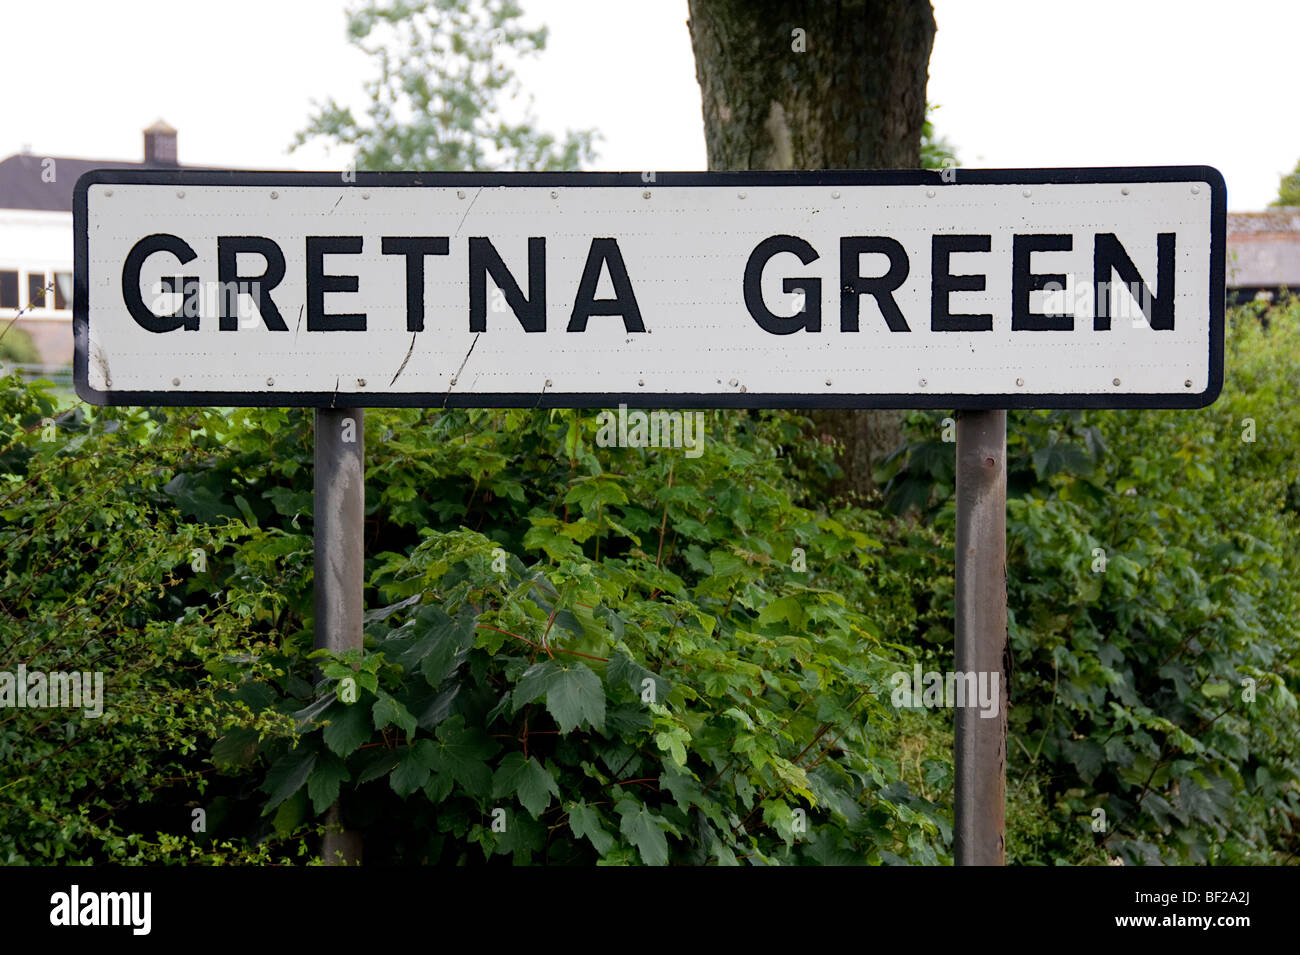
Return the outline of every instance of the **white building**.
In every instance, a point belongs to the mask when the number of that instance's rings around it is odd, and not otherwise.
[[[71,366],[73,351],[72,306],[72,278],[74,254],[72,207],[74,186],[81,175],[92,169],[177,168],[177,131],[161,120],[144,130],[144,162],[138,163],[34,155],[27,151],[0,161],[0,330],[21,310],[23,315],[13,324],[31,336],[45,365],[53,367]]]
[[[1271,300],[1284,288],[1293,293],[1300,293],[1300,209],[1281,207],[1261,212],[1228,214],[1228,244],[1227,281],[1230,303],[1238,303],[1258,297]]]

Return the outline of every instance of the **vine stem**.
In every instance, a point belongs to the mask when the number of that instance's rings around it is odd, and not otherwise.
[[[486,624],[478,624],[476,629],[485,629],[501,633],[519,640],[538,650],[545,650],[553,660],[554,654],[551,648],[534,642],[523,636],[495,626]],[[610,659],[560,647],[555,647],[554,652],[564,653],[601,662],[609,662]]]

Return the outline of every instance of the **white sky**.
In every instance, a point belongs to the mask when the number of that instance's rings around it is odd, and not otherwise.
[[[1300,33],[1300,2],[1285,0],[934,0],[938,31],[930,66],[929,100],[940,105],[935,122],[968,167],[1206,164],[1217,166],[1227,179],[1230,210],[1262,209],[1300,156],[1294,68],[1286,43]],[[142,129],[160,116],[179,129],[181,162],[249,168],[341,168],[348,154],[313,144],[291,155],[286,148],[311,111],[311,100],[330,96],[359,106],[370,63],[346,42],[343,0],[45,0],[6,4],[3,15],[5,91],[0,98],[0,158],[29,145],[35,154],[139,160]],[[699,95],[687,28],[686,0],[521,0],[529,21],[550,26],[549,49],[522,71],[544,129],[595,127],[603,135],[595,168],[637,170],[703,169],[705,162]]]

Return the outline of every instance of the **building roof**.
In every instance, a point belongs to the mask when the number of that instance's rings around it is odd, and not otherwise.
[[[1278,208],[1259,212],[1229,213],[1227,217],[1227,229],[1229,236],[1271,234],[1300,234],[1300,207],[1293,209]]]
[[[176,168],[175,164],[168,165],[61,157],[45,157],[32,154],[16,154],[0,162],[0,209],[14,209],[71,212],[74,186],[81,175],[93,169],[115,169]]]
[[[1300,207],[1293,211],[1280,209],[1249,213],[1228,214],[1228,240],[1227,283],[1229,287],[1279,288],[1283,286],[1300,289]]]

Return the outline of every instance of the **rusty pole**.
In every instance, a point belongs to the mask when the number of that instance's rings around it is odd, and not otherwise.
[[[974,673],[976,680],[987,679],[989,688],[996,677],[997,714],[989,717],[969,701],[955,710],[955,741],[954,852],[956,865],[1002,865],[1005,861],[1005,803],[1007,674],[1006,525],[1006,413],[1003,409],[958,412],[956,436],[956,668],[959,678]]]
[[[315,414],[314,477],[314,647],[339,651],[362,648],[364,568],[364,409],[318,408]],[[361,863],[362,834],[344,829],[340,808],[337,802],[326,813],[326,831],[320,850],[326,864],[357,864]]]

